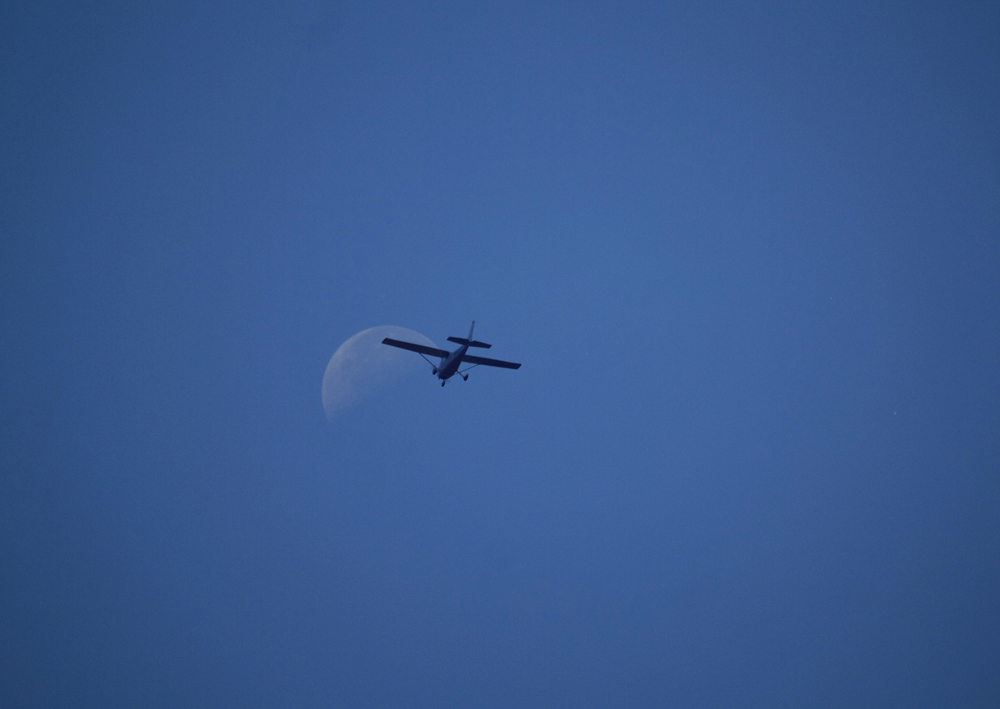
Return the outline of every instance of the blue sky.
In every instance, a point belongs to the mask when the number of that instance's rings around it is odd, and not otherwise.
[[[128,4],[43,2],[3,9],[0,24],[0,373],[0,703],[12,706],[568,706],[995,706],[1000,696],[1000,521],[1000,269],[1000,14],[988,3],[508,3],[478,7],[456,3]],[[331,426],[319,400],[324,367],[339,344],[378,324],[413,328],[440,344],[474,320],[495,356],[525,363],[518,372],[480,370],[441,389],[428,372],[364,402]]]

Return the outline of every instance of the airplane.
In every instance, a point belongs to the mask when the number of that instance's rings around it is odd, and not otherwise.
[[[475,321],[472,322],[468,338],[448,337],[448,341],[456,343],[461,346],[452,352],[428,346],[400,341],[390,338],[383,339],[383,344],[418,353],[432,366],[433,374],[439,378],[443,387],[448,379],[457,373],[467,382],[469,369],[482,365],[517,370],[522,364],[486,358],[467,354],[469,347],[482,348],[490,348],[491,344],[473,340]],[[440,362],[436,366],[431,360],[427,359],[427,355],[440,358]],[[459,367],[466,362],[474,366],[459,372]]]

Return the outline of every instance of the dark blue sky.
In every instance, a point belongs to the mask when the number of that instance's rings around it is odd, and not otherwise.
[[[36,3],[11,4],[0,14],[0,705],[15,707],[777,707],[996,707],[1000,697],[1000,12],[993,3],[391,3]],[[442,389],[427,372],[327,423],[319,397],[325,364],[343,340],[385,323],[416,329],[439,343],[466,332],[471,319],[496,356],[525,363],[519,372],[480,369]]]

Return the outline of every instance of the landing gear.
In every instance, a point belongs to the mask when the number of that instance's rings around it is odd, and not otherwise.
[[[459,373],[462,377],[464,381],[468,381],[468,375],[466,374]]]
[[[444,380],[442,380],[441,385],[443,388],[445,385],[446,381]]]

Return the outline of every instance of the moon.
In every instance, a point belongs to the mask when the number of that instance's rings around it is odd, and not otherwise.
[[[322,403],[328,419],[332,421],[341,413],[364,399],[377,393],[400,381],[408,375],[419,371],[423,362],[415,353],[407,352],[380,344],[385,337],[436,347],[433,341],[416,331],[402,327],[386,325],[371,328],[356,334],[343,343],[330,359],[325,371],[322,386]]]

